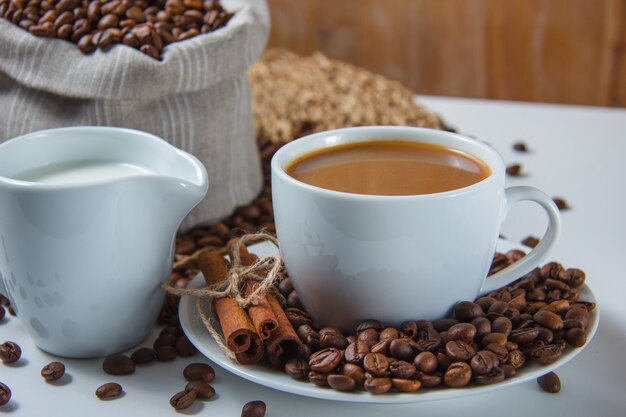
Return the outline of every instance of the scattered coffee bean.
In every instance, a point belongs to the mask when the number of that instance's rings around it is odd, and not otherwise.
[[[181,357],[188,357],[192,356],[197,353],[197,349],[190,341],[187,336],[183,335],[176,340],[175,347],[177,354]]]
[[[98,398],[102,400],[106,400],[113,399],[118,397],[122,394],[123,390],[121,386],[117,383],[107,383],[102,385],[96,389],[95,394]]]
[[[535,247],[539,244],[540,240],[537,238],[533,236],[529,236],[527,237],[521,241],[522,244],[528,247],[534,248]]]
[[[7,404],[10,400],[12,394],[10,388],[6,385],[4,383],[0,382],[0,406]]]
[[[177,340],[177,336],[173,334],[167,333],[158,337],[153,344],[153,346],[154,350],[158,350],[160,347],[167,346],[174,346]]]
[[[538,378],[537,381],[540,387],[545,391],[549,393],[556,393],[560,392],[561,388],[561,384],[560,379],[556,373],[551,372]]]
[[[252,401],[245,404],[242,409],[241,417],[264,417],[266,412],[266,404],[262,401],[258,400],[256,401]]]
[[[392,383],[390,378],[384,377],[374,377],[365,380],[364,385],[365,390],[373,394],[382,394],[388,392],[392,387]]]
[[[146,364],[155,360],[156,354],[155,350],[147,347],[143,347],[136,350],[132,353],[130,357],[132,361],[136,364]]]
[[[333,371],[339,364],[343,355],[341,350],[334,348],[329,348],[313,353],[309,359],[309,366],[312,371],[323,373],[329,373]]]
[[[414,392],[420,389],[422,383],[418,380],[411,379],[395,378],[391,378],[392,387],[401,392]]]
[[[517,163],[513,163],[515,164],[511,164],[506,167],[506,173],[510,176],[517,177],[522,176],[522,168],[521,164]]]
[[[455,362],[450,364],[446,371],[444,375],[444,380],[445,384],[449,386],[454,388],[461,387],[466,385],[470,382],[472,374],[470,366],[464,362]]]
[[[102,368],[105,373],[112,375],[123,375],[132,374],[135,370],[135,363],[128,356],[121,354],[116,354],[105,358],[102,364]]]
[[[306,379],[307,376],[310,370],[308,362],[302,359],[298,358],[291,358],[286,362],[285,367],[285,372],[290,376],[295,379]]]
[[[181,391],[177,393],[172,396],[169,402],[172,407],[177,410],[182,410],[187,408],[191,406],[198,396],[194,390],[189,391]]]
[[[517,142],[513,144],[513,149],[519,152],[528,152],[528,148],[526,144],[524,142],[520,141]]]
[[[43,367],[41,371],[41,376],[47,381],[55,381],[61,378],[65,373],[65,366],[63,363],[55,361],[48,364]]]
[[[203,381],[191,381],[186,384],[185,391],[190,391],[192,390],[196,392],[197,398],[204,399],[209,399],[215,396],[215,392],[214,388],[207,382]]]
[[[0,345],[0,360],[5,363],[13,363],[17,361],[21,356],[21,350],[20,346],[16,343],[11,341],[8,341]]]
[[[353,391],[356,387],[356,381],[348,376],[341,374],[334,374],[328,376],[327,381],[329,386],[334,389],[338,391]]]
[[[175,348],[171,346],[163,346],[156,349],[156,359],[159,361],[164,362],[171,361],[175,359],[177,355],[177,352]]]
[[[183,373],[184,378],[189,381],[203,381],[209,383],[213,381],[215,377],[215,373],[213,368],[209,365],[204,363],[191,363],[184,368]]]
[[[553,200],[556,205],[559,209],[560,210],[566,210],[570,209],[570,207],[568,203],[565,199],[558,197],[554,197]]]

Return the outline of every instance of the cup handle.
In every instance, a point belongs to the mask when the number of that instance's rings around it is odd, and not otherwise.
[[[551,248],[553,247],[560,233],[561,225],[561,221],[558,208],[551,198],[541,191],[535,188],[526,186],[509,187],[505,190],[506,214],[512,205],[518,202],[526,200],[532,201],[537,203],[545,210],[548,215],[549,221],[547,229],[539,244],[520,260],[512,265],[485,279],[483,286],[481,290],[481,295],[491,292],[510,283],[526,274],[543,262]]]

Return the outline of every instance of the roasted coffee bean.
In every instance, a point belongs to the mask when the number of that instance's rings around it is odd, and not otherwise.
[[[438,365],[437,357],[431,352],[421,352],[414,357],[413,364],[417,370],[425,373],[429,373],[434,371],[437,369]]]
[[[499,365],[499,361],[497,356],[493,352],[485,350],[481,350],[476,353],[472,358],[470,362],[470,366],[473,372],[473,373],[481,375],[489,373],[494,367]]]
[[[553,363],[560,358],[562,353],[562,349],[561,345],[555,344],[551,344],[535,348],[531,353],[531,357],[537,362],[543,365],[547,365]]]
[[[194,355],[197,351],[197,349],[184,334],[176,340],[175,347],[177,354],[181,357],[189,357]]]
[[[506,167],[506,173],[510,176],[516,177],[521,176],[522,176],[522,168],[521,164],[517,163],[513,163],[515,164],[511,164]]]
[[[475,375],[474,380],[478,383],[482,385],[486,385],[491,384],[502,382],[505,378],[505,374],[502,368],[498,367],[494,367],[488,374]]]
[[[453,361],[443,352],[438,352],[436,356],[439,370],[444,371],[448,368],[448,367]]]
[[[379,335],[379,341],[389,341],[400,338],[399,337],[399,333],[397,329],[392,327],[389,327],[382,330]]]
[[[291,278],[288,277],[281,280],[278,285],[279,292],[284,296],[286,296],[291,293],[294,289],[293,284]]]
[[[392,340],[382,340],[370,348],[371,353],[379,353],[384,355],[388,355],[390,354],[390,350],[389,348]]]
[[[155,350],[147,347],[143,347],[136,350],[132,353],[130,357],[132,361],[136,364],[146,364],[155,360],[156,354]]]
[[[559,210],[566,210],[570,209],[570,207],[568,203],[564,198],[559,197],[555,197],[554,196],[553,201]]]
[[[470,382],[472,374],[471,368],[467,363],[463,362],[453,362],[447,369],[443,376],[444,382],[447,385],[454,388],[461,387],[466,385]]]
[[[43,367],[41,371],[41,376],[47,381],[55,381],[61,378],[65,373],[65,365],[60,362],[56,361],[48,364]]]
[[[323,332],[325,333],[320,333],[319,338],[319,344],[322,349],[333,347],[339,349],[345,349],[349,344],[347,340],[341,333],[337,332]]]
[[[339,364],[344,353],[340,350],[335,348],[327,348],[320,351],[313,353],[309,359],[309,365],[311,370],[316,372],[325,373],[329,373],[333,371]]]
[[[509,364],[503,364],[505,365],[501,365],[501,367],[505,376],[505,378],[510,378],[516,375],[516,368]]]
[[[579,307],[572,307],[565,315],[564,319],[569,320],[574,319],[582,321],[583,328],[587,328],[589,324],[589,315],[587,310]]]
[[[533,236],[529,236],[527,237],[521,241],[522,244],[528,247],[534,248],[539,244],[540,240],[537,238]]]
[[[512,330],[513,326],[511,320],[505,317],[497,317],[493,322],[491,326],[492,332],[497,333],[501,333],[505,335],[505,336],[509,336]]]
[[[465,362],[469,362],[476,353],[471,345],[461,340],[454,340],[446,343],[445,348],[445,354],[451,361],[456,362],[460,361]]]
[[[539,334],[539,328],[535,327],[525,327],[523,328],[519,328],[515,329],[510,333],[509,338],[510,341],[520,344],[526,344],[531,342],[537,338]]]
[[[358,340],[361,340],[363,342],[370,348],[374,345],[379,342],[379,333],[376,329],[372,328],[368,328],[358,333]]]
[[[363,360],[363,364],[364,370],[374,376],[383,376],[386,374],[389,367],[389,361],[385,355],[378,353],[368,353]]]
[[[164,346],[174,346],[176,342],[177,338],[177,336],[172,334],[167,333],[158,337],[153,344],[153,348],[156,350]]]
[[[509,353],[507,362],[513,366],[517,369],[521,368],[525,363],[526,362],[526,358],[523,352],[519,350],[513,350],[509,352]]]
[[[506,363],[508,359],[508,351],[503,344],[493,343],[485,346],[484,349],[493,353],[497,356],[498,359],[501,364]]]
[[[309,381],[318,386],[323,387],[328,386],[327,377],[328,379],[328,374],[319,372],[318,372],[313,371],[309,372],[308,377]]]
[[[5,311],[3,307],[0,304],[0,321],[2,321],[5,315]]]
[[[119,397],[123,391],[122,387],[117,383],[107,383],[102,385],[96,389],[95,394],[99,399],[103,400],[107,400]]]
[[[207,382],[203,381],[189,381],[185,387],[185,391],[195,391],[197,398],[204,399],[209,399],[215,396],[215,391],[213,387]]]
[[[490,306],[497,301],[494,297],[485,296],[477,299],[476,302],[481,308],[483,311],[483,313],[487,313],[489,309]]]
[[[522,259],[526,254],[524,251],[517,249],[513,249],[506,252],[505,255],[510,263],[514,263]]]
[[[390,354],[394,357],[402,360],[409,361],[413,361],[416,354],[416,348],[413,341],[407,338],[402,338],[400,339],[396,339],[391,341],[389,347]]]
[[[517,142],[513,144],[513,149],[519,152],[528,152],[528,148],[526,144],[524,142],[520,141]]]
[[[485,335],[486,335],[492,332],[491,323],[486,317],[477,317],[470,322],[476,329],[476,333],[474,337],[475,341],[480,342]]]
[[[481,346],[486,347],[487,345],[494,344],[498,344],[504,346],[507,340],[507,336],[501,333],[490,333],[482,338],[481,342]]]
[[[461,301],[454,306],[454,317],[463,322],[470,322],[475,318],[484,316],[484,313],[480,305],[473,302],[467,301]]]
[[[197,397],[197,393],[193,390],[188,391],[181,391],[177,393],[172,396],[169,402],[172,407],[177,410],[182,410],[187,408],[191,406]]]
[[[418,380],[399,378],[391,378],[392,387],[401,392],[414,392],[420,389],[422,383]]]
[[[308,314],[304,311],[296,308],[285,308],[285,314],[290,322],[294,329],[298,329],[302,325],[312,325],[312,320]]]
[[[441,332],[446,331],[452,326],[460,322],[458,321],[460,320],[449,318],[445,318],[437,320],[436,320],[432,322],[434,330],[438,332]]]
[[[297,333],[301,341],[305,344],[309,346],[314,349],[320,349],[320,335],[312,328],[310,324],[303,324],[297,328]]]
[[[157,349],[156,350],[156,357],[158,361],[165,362],[171,361],[175,359],[177,355],[177,352],[175,348],[171,346],[162,346]]]
[[[209,383],[213,381],[215,377],[215,373],[213,368],[209,365],[204,363],[191,363],[184,368],[183,373],[184,378],[188,381],[201,381]]]
[[[102,367],[103,371],[111,375],[124,375],[133,373],[135,370],[135,363],[128,356],[121,354],[116,354],[108,357],[103,360]]]
[[[327,381],[329,386],[334,389],[340,391],[351,391],[355,389],[357,385],[355,380],[345,375],[341,374],[333,374],[328,376]]]
[[[558,315],[563,315],[567,313],[568,310],[569,312],[570,306],[570,302],[567,300],[555,300],[557,301],[552,301],[551,303],[540,309],[541,310],[545,310],[550,311]]]
[[[556,373],[552,372],[537,378],[537,382],[540,387],[546,392],[551,393],[556,393],[560,392],[561,388],[561,384],[560,379]]]
[[[393,378],[410,379],[415,375],[416,371],[416,367],[412,364],[405,361],[394,361],[389,364],[389,373]]]
[[[400,328],[400,332],[405,335],[409,338],[415,340],[416,337],[418,333],[418,326],[416,322],[414,321],[406,321],[401,324]]]
[[[266,413],[266,404],[262,401],[258,400],[256,401],[252,401],[245,404],[242,409],[241,417],[264,417]]]
[[[307,376],[310,370],[308,362],[302,359],[298,358],[291,358],[286,362],[285,367],[285,372],[290,376],[295,379],[305,379]]]
[[[21,350],[20,346],[16,343],[11,341],[7,341],[0,345],[0,360],[5,363],[13,363],[20,359],[21,355]]]
[[[586,334],[584,330],[580,328],[572,328],[567,331],[565,339],[569,345],[576,348],[581,347],[586,343],[587,338]]]
[[[368,320],[359,324],[356,329],[358,335],[362,332],[367,330],[372,329],[378,332],[382,331],[385,327],[383,323],[377,320]]]
[[[0,406],[7,404],[10,400],[12,394],[10,388],[6,385],[4,383],[0,382]]]
[[[415,376],[415,379],[420,381],[423,387],[435,387],[440,385],[442,381],[442,375],[438,373],[425,373],[418,371]]]
[[[358,340],[356,342],[350,343],[344,352],[344,355],[346,362],[358,364],[356,363],[362,363],[362,362],[366,354],[371,353],[366,343],[362,341]]]
[[[470,345],[473,341],[477,331],[476,327],[470,323],[459,323],[452,326],[447,330],[446,339],[447,341],[451,341],[460,340]],[[475,304],[476,308],[480,309],[480,307]]]
[[[365,380],[364,385],[365,390],[373,394],[382,394],[388,392],[392,387],[392,383],[390,378],[382,377],[374,377]]]
[[[586,277],[585,272],[579,269],[575,268],[568,268],[568,269],[561,271],[558,276],[558,279],[564,282],[572,288],[576,288],[584,284]]]
[[[292,291],[287,297],[286,302],[288,307],[290,308],[294,308],[303,309],[303,307],[300,301],[296,291]]]
[[[504,346],[505,346],[506,350],[510,352],[514,350],[517,350],[519,346],[517,343],[509,341],[507,341]]]
[[[548,344],[552,343],[553,339],[553,333],[552,331],[548,329],[543,327],[539,327],[538,330],[537,340],[540,340],[546,344]]]
[[[547,310],[541,310],[533,315],[533,320],[537,323],[553,331],[558,331],[563,329],[563,319],[557,314]]]
[[[344,364],[341,370],[341,374],[351,378],[355,381],[357,387],[362,387],[363,383],[365,379],[365,373],[363,369],[359,366],[351,363],[346,363],[348,364]]]

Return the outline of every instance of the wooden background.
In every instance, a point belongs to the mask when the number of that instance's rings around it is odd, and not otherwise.
[[[287,48],[307,55],[319,49],[331,57],[345,60],[383,74],[401,82],[419,94],[441,95],[608,106],[626,106],[626,0],[268,0],[272,16],[271,46]]]

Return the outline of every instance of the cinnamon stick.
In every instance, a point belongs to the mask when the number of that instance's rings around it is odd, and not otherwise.
[[[278,326],[278,322],[274,313],[267,299],[267,295],[259,299],[257,304],[248,307],[248,313],[258,334],[260,335],[262,340],[268,339],[270,335]],[[242,266],[248,266],[252,265],[258,261],[258,257],[248,251],[246,246],[242,244],[240,247],[240,257]],[[249,280],[245,283],[244,290],[244,297],[248,297],[259,287],[259,283],[253,280]]]
[[[278,300],[272,295],[268,295],[267,299],[275,315],[278,322],[278,327],[272,332],[270,336],[265,342],[267,354],[271,364],[276,367],[282,366],[288,359],[302,356],[304,352],[304,346],[286,316]]]
[[[242,364],[256,363],[262,358],[264,351],[263,343],[248,315],[235,300],[230,297],[223,297],[214,300],[214,307],[228,348],[235,353],[237,361]],[[200,254],[198,258],[198,263],[206,282],[210,286],[226,279],[228,271],[228,263],[218,251],[213,251]]]

